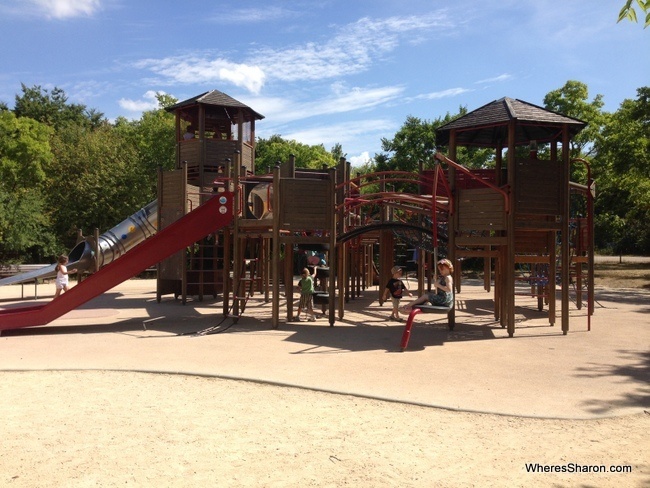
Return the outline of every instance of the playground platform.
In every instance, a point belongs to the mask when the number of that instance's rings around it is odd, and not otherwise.
[[[348,302],[344,319],[331,328],[324,317],[312,322],[282,322],[278,330],[271,327],[271,303],[265,303],[260,295],[253,296],[240,320],[222,333],[200,336],[187,334],[214,326],[222,319],[220,300],[191,301],[184,305],[170,296],[157,303],[155,281],[134,279],[123,283],[46,326],[4,331],[0,339],[0,372],[20,370],[116,370],[176,373],[238,379],[457,410],[529,417],[584,419],[628,415],[650,409],[650,352],[650,289],[596,289],[596,308],[588,332],[586,309],[571,308],[571,330],[565,337],[557,324],[550,328],[546,313],[537,311],[535,298],[518,297],[516,335],[512,338],[493,320],[491,298],[478,281],[464,281],[462,291],[457,297],[456,328],[449,332],[444,315],[419,315],[406,352],[398,352],[404,323],[389,321],[390,304],[379,305],[377,287],[365,290],[363,296]],[[0,308],[19,306],[21,286],[0,287]],[[30,303],[42,303],[52,299],[46,284],[39,287],[40,298]]]

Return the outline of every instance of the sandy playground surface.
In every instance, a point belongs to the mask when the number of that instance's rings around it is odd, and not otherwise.
[[[388,370],[378,370],[379,362],[418,368],[418,382],[430,375],[430,389],[442,388],[450,374],[434,357],[458,353],[458,375],[468,383],[481,363],[474,364],[466,348],[496,348],[514,344],[511,339],[456,344],[449,336],[445,344],[419,343],[426,332],[446,334],[445,328],[422,326],[414,332],[414,350],[386,357],[386,351],[325,351],[299,360],[327,362],[328,369],[339,363],[347,371],[332,373],[339,383],[349,377],[349,390],[360,390],[361,396],[218,377],[232,361],[230,340],[254,341],[256,349],[245,353],[240,362],[255,365],[267,346],[275,349],[274,336],[243,329],[241,334],[210,336],[207,350],[203,338],[166,344],[165,329],[143,332],[140,318],[105,329],[82,323],[118,323],[121,315],[94,316],[92,310],[57,322],[61,327],[3,335],[0,339],[0,397],[2,449],[0,456],[0,487],[218,486],[291,487],[295,486],[450,487],[597,487],[650,487],[650,415],[648,411],[648,357],[627,367],[631,370],[611,383],[628,383],[631,392],[625,405],[576,418],[544,418],[533,414],[537,396],[542,403],[554,395],[558,405],[571,403],[574,390],[591,387],[584,378],[558,392],[538,379],[530,379],[532,394],[517,405],[523,416],[439,408],[400,401],[383,401],[364,395],[362,384],[385,381],[387,392],[396,380]],[[519,348],[562,347],[556,336],[540,337],[536,334],[515,344]],[[218,374],[179,374],[192,364],[209,364]],[[631,316],[648,328],[646,293],[636,305],[647,312]],[[383,326],[391,343],[400,335],[401,325]],[[495,389],[501,381],[488,374],[482,381],[485,390]],[[274,367],[261,365],[259,375],[282,376]],[[636,337],[639,351],[647,351],[647,332]],[[400,373],[397,386],[408,388],[408,376]],[[170,357],[188,354],[187,363],[173,362]],[[303,371],[286,371],[287,378],[302,378]],[[547,405],[561,417],[567,416],[554,402]],[[286,356],[291,368],[301,369],[294,356]],[[159,373],[150,368],[137,369],[138,364],[158,365]],[[598,335],[583,336],[573,335],[582,342]],[[280,346],[298,348],[282,339]],[[323,384],[330,371],[321,370]],[[68,334],[64,325],[77,325]],[[150,342],[140,340],[150,332]],[[378,312],[389,315],[386,306]]]

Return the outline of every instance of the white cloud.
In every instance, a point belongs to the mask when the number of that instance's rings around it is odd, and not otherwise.
[[[265,74],[258,66],[250,66],[243,64],[237,64],[232,63],[219,69],[219,79],[229,81],[236,86],[245,88],[254,93],[259,93],[264,84],[265,78]]]
[[[141,100],[135,100],[127,99],[123,98],[118,101],[120,107],[130,112],[143,112],[149,110],[153,110],[159,107],[158,101],[156,97],[157,93],[161,93],[162,92],[150,91],[152,90],[146,92],[143,96]]]
[[[366,71],[383,56],[396,48],[404,37],[407,41],[410,35],[432,35],[437,31],[449,28],[449,23],[443,13],[434,13],[429,15],[397,17],[377,20],[365,18],[339,28],[330,39],[322,43],[314,42],[283,48],[264,47],[254,52],[242,63],[236,63],[220,58],[210,59],[209,55],[196,55],[142,60],[136,63],[136,67],[149,70],[163,78],[160,82],[172,84],[202,84],[218,81],[228,81],[255,94],[260,92],[268,80],[279,80],[284,82],[305,81],[318,81],[358,74]]]
[[[416,99],[427,99],[425,100],[437,99],[454,97],[460,95],[464,93],[473,91],[474,90],[458,87],[440,91],[423,94],[413,97]]]
[[[275,6],[266,6],[262,8],[243,8],[231,10],[225,10],[220,4],[218,14],[208,18],[209,21],[220,24],[229,24],[234,23],[245,24],[265,22],[266,23],[283,19],[295,17],[299,15],[297,12],[281,7]]]
[[[312,117],[344,113],[367,109],[386,103],[395,99],[404,91],[403,87],[393,86],[365,89],[358,87],[344,90],[341,85],[336,85],[337,89],[333,97],[327,97],[308,102],[296,99],[273,97],[236,97],[241,101],[249,106],[254,107],[268,119],[278,123],[293,122]]]
[[[266,75],[258,66],[235,63],[220,58],[212,59],[204,59],[196,56],[171,57],[159,59],[147,59],[136,62],[135,67],[147,69],[166,79],[162,83],[183,84],[203,84],[218,81],[228,81],[236,86],[245,88],[252,93],[259,93],[264,84]]]
[[[102,7],[100,0],[26,0],[26,2],[37,10],[41,14],[49,18],[62,19],[84,16],[91,16]]]
[[[449,27],[449,22],[441,12],[428,15],[418,16],[392,17],[387,19],[377,20],[366,17],[338,29],[331,39],[322,43],[312,42],[292,47],[280,49],[263,48],[252,56],[251,63],[261,66],[270,78],[286,81],[313,80],[320,80],[361,73],[367,71],[371,65],[384,55],[394,50],[400,43],[403,36],[407,40],[410,35],[427,33],[432,36],[434,32]]]
[[[360,145],[358,140],[371,136],[373,140],[376,140],[378,134],[387,133],[395,129],[394,125],[391,120],[383,119],[367,119],[369,120],[353,121],[325,125],[321,125],[285,133],[282,137],[289,140],[295,140],[305,144],[312,145],[323,144],[326,148],[337,143],[342,144],[345,150],[346,144],[354,143],[355,147]]]
[[[496,82],[500,82],[509,80],[513,78],[513,76],[507,73],[505,73],[498,76],[481,80],[475,82],[475,84],[484,84]]]
[[[372,159],[370,156],[368,151],[363,152],[357,156],[350,156],[346,157],[347,161],[349,161],[350,162],[352,167],[359,167],[365,164],[371,160]]]

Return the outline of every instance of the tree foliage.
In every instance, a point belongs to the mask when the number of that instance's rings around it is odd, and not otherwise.
[[[139,158],[136,146],[132,144],[119,132],[110,127],[105,127],[90,131],[77,126],[68,126],[58,131],[52,142],[55,158],[46,187],[46,194],[52,208],[57,234],[63,238],[67,248],[72,244],[77,229],[81,228],[85,233],[91,233],[95,227],[102,232],[109,229],[156,197],[151,191],[145,168],[137,163]]]
[[[448,113],[443,117],[439,117],[433,121],[425,120],[412,116],[408,116],[405,122],[392,139],[382,138],[382,150],[387,152],[379,157],[375,155],[376,171],[390,171],[395,170],[417,172],[420,160],[430,167],[434,162],[434,156],[437,150],[445,151],[445,147],[438,147],[436,140],[436,129],[468,113],[466,107],[460,107],[458,113],[453,115]],[[458,148],[457,161],[471,168],[481,168],[490,166],[493,159],[493,154],[490,150],[473,148],[462,148]]]
[[[93,109],[89,111],[84,104],[68,103],[68,98],[63,89],[56,87],[49,91],[40,86],[28,87],[21,82],[22,96],[16,95],[14,111],[17,117],[27,117],[57,129],[69,124],[90,127],[98,127],[106,122],[103,114]]]
[[[0,262],[21,261],[26,255],[35,260],[52,250],[54,237],[50,229],[49,213],[46,204],[43,189],[43,184],[47,176],[46,167],[52,160],[49,139],[51,131],[48,127],[34,120],[24,117],[16,117],[11,111],[0,111]]]
[[[650,25],[650,0],[627,0],[619,13],[618,22],[623,21],[621,20],[626,19],[632,22],[637,22],[637,16],[635,8],[632,3],[636,3],[641,12],[645,13],[645,18],[644,29]]]
[[[587,123],[586,127],[571,140],[571,157],[591,157],[594,144],[602,139],[602,129],[608,115],[601,111],[604,104],[602,95],[596,95],[592,101],[588,101],[589,93],[587,85],[579,81],[569,80],[564,86],[548,93],[544,98],[544,104],[547,109],[578,119]]]
[[[155,196],[156,190],[158,168],[169,170],[175,168],[175,150],[176,146],[175,131],[175,120],[174,115],[166,111],[165,107],[172,105],[178,101],[174,98],[166,94],[158,93],[156,97],[159,104],[158,108],[144,112],[139,120],[131,121],[124,118],[118,118],[115,123],[115,130],[121,134],[127,144],[133,145],[137,151],[138,162],[147,180],[150,195]]]
[[[636,100],[624,100],[618,110],[608,118],[602,137],[596,144],[597,156],[593,162],[594,176],[598,183],[598,196],[596,200],[596,238],[598,247],[620,253],[637,253],[650,254],[650,172],[650,87],[638,88]]]
[[[312,146],[298,142],[294,140],[285,140],[279,135],[274,135],[267,139],[258,139],[256,143],[255,170],[256,174],[268,174],[278,162],[283,163],[289,160],[290,155],[295,155],[296,167],[305,168],[319,169],[336,165],[338,161],[333,154],[326,150],[322,144]]]

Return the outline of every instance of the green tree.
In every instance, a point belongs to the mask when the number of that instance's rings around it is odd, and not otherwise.
[[[9,111],[0,111],[0,262],[32,260],[51,254],[53,248],[54,236],[50,229],[49,212],[44,199],[42,190],[46,175],[46,166],[53,160],[49,143],[50,129],[37,121],[23,117],[19,118]]]
[[[53,214],[57,235],[61,236],[63,247],[68,248],[74,244],[76,229],[80,228],[86,233],[91,233],[95,227],[102,232],[109,229],[155,198],[152,192],[146,172],[138,163],[139,155],[136,146],[111,126],[105,126],[91,131],[78,126],[67,126],[57,131],[51,142],[56,159],[48,170],[49,176],[45,190]]]
[[[448,113],[443,117],[439,117],[433,121],[425,120],[412,116],[408,116],[405,122],[392,139],[382,138],[382,150],[387,152],[379,157],[375,156],[376,167],[377,171],[392,171],[397,170],[414,172],[418,170],[420,160],[432,166],[434,153],[439,149],[444,152],[446,148],[438,148],[436,141],[436,129],[466,114],[468,109],[460,106],[458,114],[452,115]],[[483,168],[492,165],[494,156],[492,151],[480,148],[468,148],[460,147],[457,152],[457,162],[472,168]]]
[[[65,125],[70,124],[94,128],[98,127],[106,123],[103,114],[93,109],[89,111],[85,105],[68,103],[68,98],[63,89],[56,87],[49,91],[39,86],[29,87],[21,83],[22,95],[16,95],[15,100],[14,113],[19,117],[28,117],[57,129]]]
[[[150,190],[149,193],[154,199],[157,185],[157,169],[160,167],[167,170],[175,168],[175,150],[176,146],[175,133],[175,119],[173,114],[166,111],[165,107],[173,105],[178,100],[166,94],[157,93],[158,108],[144,112],[139,120],[131,121],[121,117],[116,120],[115,129],[127,141],[134,146],[138,155],[138,164],[141,168]]]
[[[419,161],[428,161],[432,159],[436,149],[435,129],[440,126],[439,119],[436,121],[431,121],[423,120],[417,117],[408,116],[405,122],[402,126],[395,134],[392,139],[382,138],[381,143],[382,150],[385,151],[391,155],[389,164],[392,168],[382,168],[378,166],[378,170],[397,170],[414,172],[418,171]]]
[[[636,11],[632,4],[636,3],[639,8],[641,12],[645,13],[645,18],[644,29],[650,25],[650,0],[627,0],[619,13],[618,22],[624,19],[626,19],[632,22],[637,22],[637,16]]]
[[[620,253],[633,253],[650,254],[650,228],[647,224],[650,220],[650,86],[637,89],[637,98],[624,100],[618,110],[609,118],[603,131],[603,136],[596,144],[597,156],[593,162],[594,176],[598,183],[598,195],[596,201],[596,239],[598,247]]]
[[[602,129],[608,116],[601,111],[604,104],[602,95],[596,95],[592,101],[588,101],[589,93],[587,85],[578,81],[568,80],[563,87],[549,92],[544,98],[545,108],[586,122],[587,126],[571,140],[571,157],[590,157],[593,153],[594,144],[602,138]]]
[[[296,167],[305,168],[319,169],[325,166],[330,167],[334,166],[338,162],[332,154],[326,150],[322,144],[310,146],[293,140],[285,140],[279,135],[274,135],[267,139],[258,139],[256,145],[256,157],[255,170],[256,174],[266,174],[279,162],[283,163],[287,161],[291,155],[295,155]]]
[[[341,158],[345,158],[347,155],[347,153],[344,153],[342,145],[340,143],[336,143],[331,149],[330,152],[335,161],[339,161]]]

